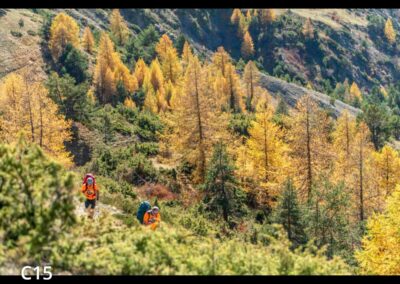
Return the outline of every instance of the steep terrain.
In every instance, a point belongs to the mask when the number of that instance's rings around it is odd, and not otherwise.
[[[278,34],[277,43],[273,46],[265,47],[262,42],[256,45],[257,54],[255,58],[262,57],[266,73],[274,74],[273,69],[278,65],[283,66],[287,73],[303,82],[310,81],[316,84],[316,90],[322,90],[319,86],[321,76],[331,78],[331,82],[341,82],[346,78],[356,81],[363,86],[368,87],[370,79],[379,79],[383,82],[391,82],[398,74],[397,57],[378,50],[368,34],[366,14],[380,15],[384,17],[398,11],[374,10],[325,10],[293,9],[293,17],[300,21],[308,17],[312,19],[321,34],[321,38],[327,38],[331,44],[335,46],[337,52],[333,53],[330,49],[323,52],[334,61],[342,52],[349,68],[334,64],[318,71],[316,63],[323,58],[315,58],[311,60],[315,64],[310,64],[309,60],[310,54],[302,52],[296,47],[291,44],[289,38],[282,40]],[[240,42],[236,34],[236,28],[230,23],[231,9],[208,10],[162,9],[123,9],[122,14],[128,22],[133,33],[137,34],[149,25],[154,25],[161,34],[166,33],[175,39],[182,33],[200,54],[208,55],[219,46],[223,46],[236,60],[240,55]],[[41,78],[45,77],[44,65],[38,33],[43,20],[42,15],[28,10],[11,10],[3,9],[0,18],[0,34],[3,39],[0,43],[0,78],[9,73],[16,70],[29,69],[34,76]],[[262,76],[262,86],[277,95],[282,95],[287,102],[292,106],[296,99],[304,94],[305,89],[270,76]],[[88,25],[96,29],[105,30],[108,24],[108,11],[104,9],[67,9],[66,11],[83,25]],[[361,38],[368,41],[368,50],[369,58],[368,62],[361,62],[350,54],[356,48]],[[336,115],[341,112],[344,107],[350,109],[352,114],[356,114],[356,110],[338,101],[334,105]],[[312,93],[325,106],[332,107],[328,97],[320,93]],[[277,10],[277,15],[287,14],[287,9]],[[62,9],[46,10],[54,15]],[[340,20],[331,20],[334,12]],[[23,27],[18,26],[21,20],[25,23]],[[325,34],[330,30],[330,38]],[[283,26],[282,32],[287,29]],[[314,57],[321,56],[317,53]],[[279,75],[276,71],[275,77]]]

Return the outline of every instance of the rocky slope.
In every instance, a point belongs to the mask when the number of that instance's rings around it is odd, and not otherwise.
[[[322,79],[330,79],[331,83],[340,82],[347,78],[368,89],[375,80],[385,84],[396,81],[399,76],[400,63],[396,49],[389,51],[377,45],[369,33],[367,16],[386,18],[392,16],[395,28],[399,26],[398,10],[386,10],[296,9],[281,9],[276,11],[279,16],[290,12],[294,22],[288,22],[283,26],[274,28],[273,40],[266,43],[255,38],[256,58],[261,58],[266,72],[273,75],[275,66],[280,64],[290,76],[304,82],[311,81],[317,90],[321,90],[320,85]],[[236,28],[230,24],[231,9],[189,9],[124,9],[120,11],[128,22],[132,32],[136,34],[152,23],[160,33],[168,33],[173,39],[182,33],[191,43],[198,52],[207,55],[221,45],[237,60],[240,56],[240,42],[236,34]],[[41,15],[27,9],[15,10],[3,8],[0,17],[0,78],[11,72],[28,68],[32,70],[32,75],[41,78],[45,76],[43,59],[38,32],[42,21]],[[286,36],[306,18],[311,18],[321,38],[320,48],[321,54],[314,54],[300,48]],[[83,26],[88,25],[100,30],[107,29],[109,9],[64,9]],[[262,85],[274,94],[281,93],[290,105],[307,90],[299,86],[265,75],[262,79]],[[332,107],[327,96],[317,92],[311,92],[324,106]],[[336,115],[345,108],[356,114],[357,110],[337,101],[334,107]],[[364,59],[360,59],[354,51],[363,49]],[[54,15],[62,9],[46,10]],[[361,48],[361,41],[367,42],[366,48]],[[21,19],[24,23],[23,27],[18,26]],[[319,62],[326,58],[325,63]]]

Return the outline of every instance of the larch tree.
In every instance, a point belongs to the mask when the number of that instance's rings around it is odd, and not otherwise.
[[[237,113],[241,112],[244,110],[242,98],[243,91],[242,90],[239,77],[234,66],[232,64],[228,64],[225,71],[226,73],[225,77],[226,79],[226,90],[225,97],[227,104],[229,108],[232,112]]]
[[[95,46],[95,42],[94,37],[89,27],[86,27],[84,30],[82,38],[82,46],[84,50],[90,54],[93,54]]]
[[[149,70],[146,64],[142,58],[141,59],[140,57],[135,66],[134,74],[136,78],[138,83],[138,87],[141,88],[143,84],[145,76],[149,71]]]
[[[350,93],[351,99],[357,98],[361,100],[362,98],[362,94],[358,86],[355,82],[353,82],[350,88]]]
[[[193,56],[193,53],[190,44],[186,41],[185,41],[182,52],[181,58],[183,70],[186,70],[186,66],[190,63],[189,62]]]
[[[385,24],[384,31],[385,36],[390,44],[393,44],[396,40],[396,31],[394,29],[392,21],[390,18],[388,18]]]
[[[226,67],[230,64],[232,64],[232,60],[230,56],[225,50],[222,46],[221,46],[217,48],[217,51],[213,54],[212,58],[212,62],[221,72],[224,77],[226,76]]]
[[[302,32],[305,37],[310,39],[314,38],[314,28],[312,22],[310,18],[307,18],[303,26],[303,28]]]
[[[100,39],[98,51],[97,56],[97,60],[94,73],[94,86],[95,84],[97,94],[101,102],[105,103],[109,102],[116,92],[116,86],[114,80],[113,70],[114,70],[116,64],[115,59],[115,53],[114,46],[111,40],[107,34],[103,32]]]
[[[376,193],[372,192],[372,187],[373,177],[371,174],[371,157],[373,150],[373,146],[370,140],[370,132],[367,125],[362,121],[358,126],[356,135],[355,136],[355,149],[352,159],[354,163],[353,178],[354,178],[353,182],[354,194],[358,215],[358,220],[362,222],[366,219],[366,215],[369,214],[374,205]]]
[[[249,32],[247,30],[244,34],[241,49],[241,53],[243,57],[243,58],[247,59],[254,55],[254,44],[251,36]]]
[[[335,154],[335,179],[338,180],[344,181],[346,185],[347,185],[351,176],[352,159],[352,155],[354,151],[355,147],[355,136],[357,132],[357,128],[356,121],[353,117],[351,117],[348,111],[344,111],[341,116],[337,120],[335,129],[332,135],[333,139],[333,150]]]
[[[385,275],[400,275],[400,236],[399,232],[400,224],[400,186],[397,186],[395,190],[387,200],[386,210],[381,214],[374,215],[368,219],[367,226],[367,233],[363,238],[361,248],[355,255],[361,269],[362,273]]]
[[[136,106],[134,102],[131,98],[126,98],[124,101],[124,106],[130,109],[135,109],[136,107]]]
[[[377,181],[378,190],[382,191],[378,196],[387,198],[394,190],[397,184],[400,184],[400,178],[399,174],[400,170],[400,160],[399,153],[394,149],[388,145],[385,145],[380,152],[375,152],[373,155],[373,166]]]
[[[245,67],[243,76],[243,80],[246,86],[246,109],[249,111],[254,111],[254,109],[253,102],[256,95],[257,88],[259,81],[259,71],[256,65],[253,61],[249,61],[246,65]]]
[[[275,21],[276,17],[275,10],[273,9],[260,9],[259,14],[261,24],[266,25],[274,21]]]
[[[1,121],[3,135],[9,144],[18,140],[21,132],[27,139],[27,140],[40,146],[44,151],[64,164],[69,166],[71,164],[70,155],[65,149],[64,142],[71,140],[71,135],[70,131],[71,123],[65,120],[63,116],[59,115],[57,106],[48,96],[47,90],[41,83],[29,81],[27,74],[19,75],[13,73],[7,76],[0,88],[0,95],[1,105],[0,109],[2,114]]]
[[[73,46],[77,48],[79,47],[79,27],[75,20],[67,14],[63,13],[59,13],[53,20],[51,24],[50,29],[49,48],[54,61],[57,61],[60,56],[64,51],[68,43]]]
[[[234,8],[231,16],[231,20],[230,18],[232,24],[236,25],[238,24],[241,17],[243,17],[243,15],[241,11],[241,10],[236,8],[235,10]]]
[[[318,175],[327,170],[332,159],[331,151],[329,141],[329,132],[328,134],[330,119],[326,113],[322,111],[312,99],[310,95],[305,95],[297,102],[297,114],[291,118],[291,122],[292,126],[289,135],[291,150],[291,155],[293,159],[293,169],[295,173],[296,182],[301,193],[300,197],[304,199],[310,200],[313,188],[315,184]]]
[[[119,55],[114,48],[114,44],[106,33],[102,33],[100,40],[97,57],[97,60],[94,73],[94,84],[96,88],[97,94],[101,102],[104,103],[112,102],[117,94],[117,85],[121,82],[126,90],[131,93],[138,89],[138,82],[135,75],[130,73],[129,69],[124,65]]]
[[[109,17],[110,27],[111,32],[117,42],[118,45],[124,45],[127,41],[129,37],[129,30],[125,21],[121,15],[119,11],[119,9],[113,9],[113,10]]]
[[[270,105],[266,99],[261,99],[257,106],[255,119],[251,124],[249,131],[250,136],[246,143],[249,155],[253,164],[253,169],[260,184],[268,192],[267,197],[276,196],[279,185],[283,180],[282,179],[285,175],[285,171],[288,167],[288,157],[287,155],[288,149],[287,145],[283,142],[283,132],[272,120],[274,110]]]
[[[178,53],[172,42],[168,36],[168,35],[164,34],[160,39],[156,46],[156,50],[158,58],[159,58],[164,77],[166,81],[170,80],[171,82],[175,84],[181,74],[182,69],[179,58]]]
[[[203,66],[195,55],[190,61],[184,77],[184,86],[182,94],[176,100],[176,106],[174,110],[175,138],[174,148],[180,153],[184,159],[196,167],[194,177],[196,182],[204,182],[205,178],[208,156],[211,151],[212,144],[216,141],[223,138],[219,129],[227,129],[227,120],[218,111],[215,105],[213,93],[211,88],[209,68]]]

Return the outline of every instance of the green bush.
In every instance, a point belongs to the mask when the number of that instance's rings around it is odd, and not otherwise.
[[[20,32],[14,31],[10,31],[10,32],[13,36],[18,38],[22,37],[22,33]]]
[[[132,227],[128,228],[118,228],[112,218],[106,216],[97,222],[86,223],[76,227],[69,237],[57,248],[60,252],[53,257],[52,262],[54,267],[60,267],[75,274],[107,274],[148,275],[152,274],[163,275],[180,275],[184,274],[205,275],[238,275],[265,274],[272,275],[283,274],[287,275],[298,274],[348,274],[348,268],[341,260],[336,258],[329,260],[323,255],[323,251],[319,251],[312,247],[308,247],[302,251],[298,250],[293,252],[289,248],[289,243],[282,233],[276,238],[271,237],[269,246],[252,245],[235,238],[220,240],[213,237],[200,237],[184,229],[170,227],[162,223],[160,228],[154,232],[133,222]],[[86,236],[84,241],[82,235]]]
[[[76,222],[73,213],[73,175],[64,171],[62,167],[45,156],[40,148],[34,145],[28,145],[22,138],[16,146],[10,146],[0,145],[0,229],[2,242],[8,251],[7,256],[14,256],[17,263],[26,262],[32,259],[38,261],[47,257],[58,238],[62,236],[64,230]]]

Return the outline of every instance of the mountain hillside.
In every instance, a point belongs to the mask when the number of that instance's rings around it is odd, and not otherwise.
[[[351,9],[0,9],[0,274],[19,273],[18,267],[51,263],[55,274],[188,275],[257,275],[396,274],[400,273],[399,250],[400,151],[399,10]]]

